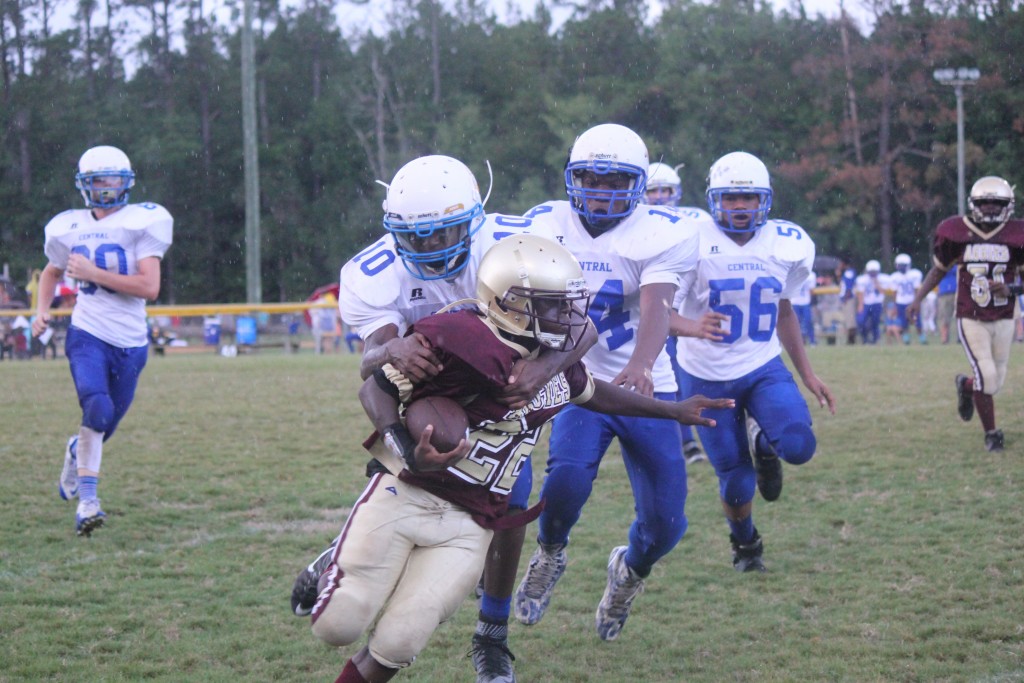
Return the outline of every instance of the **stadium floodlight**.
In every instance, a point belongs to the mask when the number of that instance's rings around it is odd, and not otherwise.
[[[936,81],[944,85],[953,86],[957,104],[957,157],[958,179],[958,209],[959,215],[965,215],[965,196],[964,123],[963,90],[964,86],[975,85],[980,78],[980,69],[966,67],[946,68],[934,70],[933,76]]]

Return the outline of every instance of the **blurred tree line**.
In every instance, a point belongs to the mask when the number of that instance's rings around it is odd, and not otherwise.
[[[981,174],[1000,174],[1015,183],[1024,175],[1024,6],[1020,0],[873,0],[875,24],[869,34],[848,20],[810,17],[800,7],[777,13],[763,0],[663,0],[661,17],[649,22],[645,0],[552,0],[573,13],[555,30],[549,4],[506,26],[480,1],[396,0],[381,33],[338,27],[335,3],[307,0],[299,6],[256,0],[257,88],[261,182],[263,300],[294,301],[337,276],[340,264],[382,231],[380,208],[386,182],[407,159],[439,152],[465,160],[487,192],[489,159],[495,178],[488,210],[519,214],[542,200],[564,197],[561,170],[574,136],[596,123],[619,122],[644,136],[653,159],[683,165],[685,203],[702,206],[706,169],[721,154],[742,149],[762,157],[772,172],[776,196],[773,215],[799,222],[815,237],[819,253],[849,255],[858,265],[873,257],[887,264],[901,250],[925,266],[932,226],[956,210],[956,111],[953,91],[932,79],[936,67],[978,67],[983,77],[965,96],[967,187]],[[82,205],[72,183],[78,157],[91,145],[112,143],[127,151],[139,175],[132,200],[161,202],[176,218],[175,245],[167,256],[161,300],[167,303],[241,301],[245,292],[239,22],[220,23],[201,0],[75,0],[75,29],[51,30],[58,0],[0,0],[0,101],[0,263],[9,263],[15,278],[42,264],[43,225],[54,213]]]

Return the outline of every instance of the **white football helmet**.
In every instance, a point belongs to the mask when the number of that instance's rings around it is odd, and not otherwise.
[[[678,206],[682,198],[681,185],[681,180],[675,169],[661,162],[655,162],[649,165],[646,189],[646,203],[654,205],[661,205]]]
[[[80,159],[75,179],[75,185],[82,195],[87,208],[112,208],[124,206],[128,203],[130,189],[135,184],[135,174],[131,167],[130,161],[126,154],[118,148],[110,146],[97,146],[86,151]]]
[[[872,259],[867,262],[865,266],[865,272],[870,274],[871,273],[879,273],[881,269],[880,262],[877,260]]]
[[[746,152],[733,152],[722,157],[712,164],[708,177],[706,197],[709,209],[719,227],[724,231],[741,233],[754,232],[767,222],[773,196],[768,170],[764,163],[756,157]],[[759,196],[759,205],[748,224],[743,227],[736,227],[734,220],[738,215],[750,215],[751,211],[730,211],[723,208],[721,201],[723,196],[729,194],[749,194]]]
[[[990,226],[997,226],[1010,219],[1013,213],[1015,204],[1013,187],[1003,178],[995,176],[986,176],[975,182],[971,189],[968,201],[971,220],[976,224]]]
[[[383,225],[394,238],[397,252],[409,272],[421,280],[450,279],[465,268],[472,238],[484,222],[484,209],[476,179],[468,167],[454,158],[440,155],[419,157],[399,169],[389,187],[383,206],[384,216]]]
[[[523,234],[504,237],[487,251],[478,268],[477,296],[479,308],[498,328],[512,335],[530,337],[550,348],[564,350],[574,348],[589,323],[587,312],[590,296],[579,262],[567,249],[554,241],[537,235]]]
[[[899,272],[904,273],[909,270],[912,260],[909,254],[903,253],[899,253],[895,258],[894,262],[896,267]]]
[[[644,198],[649,162],[647,148],[640,136],[627,127],[616,124],[601,124],[586,131],[577,138],[570,151],[564,174],[566,191],[574,211],[582,216],[591,228],[601,231],[611,229],[622,219],[629,216]],[[621,187],[584,187],[587,175],[596,177],[609,176],[608,180],[616,180]],[[615,206],[622,202],[621,209]],[[597,201],[597,206],[590,205]]]

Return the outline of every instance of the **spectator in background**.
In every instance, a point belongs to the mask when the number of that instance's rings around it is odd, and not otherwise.
[[[853,345],[859,329],[857,311],[857,299],[855,293],[855,287],[857,276],[856,270],[849,265],[849,261],[845,258],[840,260],[835,274],[837,282],[840,288],[839,296],[840,306],[842,313],[842,324],[846,332],[847,345]]]
[[[884,320],[885,332],[885,344],[898,344],[902,339],[905,327],[900,317],[898,307],[895,303],[890,301],[885,306],[885,316]]]
[[[817,283],[817,277],[815,272],[811,271],[791,300],[792,307],[799,323],[801,334],[804,344],[816,345],[813,310],[812,305],[812,291]]]
[[[885,279],[880,275],[880,263],[873,259],[867,262],[864,273],[857,277],[854,289],[857,302],[857,323],[863,344],[877,344],[879,337],[879,330],[882,317],[885,295],[884,291],[887,287]]]
[[[958,267],[953,267],[943,275],[938,285],[938,297],[936,317],[942,344],[949,344],[951,334],[955,334],[954,341],[959,342],[959,334],[954,324],[955,318],[957,279]]]
[[[815,295],[816,299],[815,309],[821,326],[822,333],[829,345],[835,345],[840,338],[840,332],[844,329],[844,315],[838,287],[835,280],[834,274],[830,272],[822,276],[822,281],[819,286],[825,291]]]
[[[7,356],[10,355],[13,361],[13,334],[6,320],[0,320],[0,362]]]

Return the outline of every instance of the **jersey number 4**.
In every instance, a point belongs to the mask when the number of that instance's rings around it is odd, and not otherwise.
[[[762,295],[766,290],[779,294],[782,290],[782,284],[774,277],[759,277],[751,284],[748,305],[749,316],[746,322],[747,334],[753,342],[770,342],[776,328],[778,309],[776,301],[762,301]],[[722,303],[725,292],[744,292],[747,282],[742,278],[710,279],[709,307],[713,310],[730,318],[729,332],[719,343],[734,343],[741,335],[744,328],[744,311],[741,305]]]

